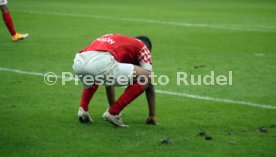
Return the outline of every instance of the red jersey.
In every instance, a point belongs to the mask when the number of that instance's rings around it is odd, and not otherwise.
[[[121,63],[127,63],[137,65],[142,67],[146,69],[147,70],[152,71],[151,53],[150,52],[143,42],[137,39],[129,37],[124,35],[116,34],[109,34],[102,36],[95,40],[88,46],[84,49],[80,51],[80,53],[90,51],[99,51],[108,52],[113,55],[116,60]]]

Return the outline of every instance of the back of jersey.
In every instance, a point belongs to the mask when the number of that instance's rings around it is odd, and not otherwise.
[[[97,39],[90,44],[89,46],[79,52],[92,51],[99,51],[108,52],[113,55],[118,62],[124,63],[128,63],[141,66],[151,71],[151,55],[149,51],[144,44],[144,43],[137,39],[129,37],[124,35],[116,34],[109,34],[102,36]]]

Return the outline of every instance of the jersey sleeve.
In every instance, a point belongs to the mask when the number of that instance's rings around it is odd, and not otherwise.
[[[151,54],[147,47],[145,45],[140,51],[138,56],[138,60],[141,67],[149,71],[152,71],[152,59]]]

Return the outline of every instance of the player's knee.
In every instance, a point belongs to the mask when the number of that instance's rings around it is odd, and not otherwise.
[[[2,5],[1,7],[0,5],[0,10],[1,8],[2,13],[8,13],[9,11],[7,5]]]
[[[147,71],[145,72],[143,73],[145,74],[138,76],[137,80],[138,82],[138,83],[142,85],[146,88],[152,81],[151,80],[151,75],[150,77],[151,73]]]
[[[152,78],[151,77],[151,72],[150,71],[146,71],[145,74],[148,79]]]

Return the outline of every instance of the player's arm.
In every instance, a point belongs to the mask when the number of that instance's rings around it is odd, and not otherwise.
[[[106,88],[106,91],[107,99],[110,107],[111,106],[115,103],[115,90],[113,86],[106,86],[105,90]]]
[[[156,121],[156,110],[155,112],[156,97],[155,92],[154,85],[153,85],[150,83],[148,87],[145,91],[148,104],[148,107],[149,113],[148,117],[146,121],[147,124],[157,124]]]
[[[155,98],[155,91],[154,87],[152,83],[152,81],[150,81],[148,86],[145,90],[147,101],[148,103],[149,115],[146,121],[147,124],[157,124],[156,121],[156,114],[155,109],[156,103]],[[141,67],[149,72],[152,72],[152,68],[151,55],[150,51],[148,50],[146,46],[144,46],[140,51],[138,58],[139,62],[139,64]]]

